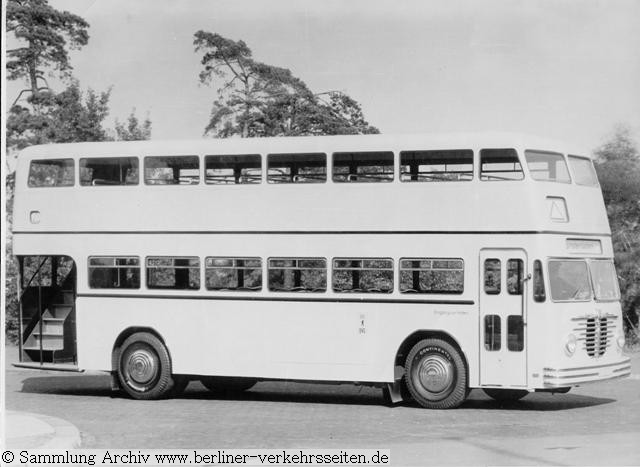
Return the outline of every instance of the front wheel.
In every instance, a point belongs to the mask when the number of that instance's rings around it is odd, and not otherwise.
[[[144,400],[157,399],[169,394],[173,385],[171,374],[171,362],[169,354],[164,344],[154,335],[144,332],[139,332],[131,335],[124,341],[118,352],[118,367],[117,374],[121,386],[132,398]]]
[[[407,357],[405,365],[405,377],[409,391],[414,400],[423,407],[434,409],[445,409],[458,407],[465,400],[467,392],[467,371],[461,354],[454,346],[443,340],[435,338],[421,340],[413,346]]]
[[[505,389],[487,388],[482,389],[488,396],[497,401],[504,402],[514,402],[519,400],[528,395],[528,391],[524,390]]]

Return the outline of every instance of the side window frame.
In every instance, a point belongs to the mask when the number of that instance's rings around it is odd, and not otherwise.
[[[75,186],[76,172],[76,166],[74,158],[66,158],[35,159],[31,159],[29,162],[29,170],[27,178],[27,184],[29,188],[56,188],[71,187]],[[31,183],[37,178],[34,173],[34,165],[43,165],[47,162],[50,162],[52,166],[57,166],[57,169],[62,172],[62,176],[56,173],[55,178],[52,184],[43,184]],[[65,177],[65,172],[70,168],[71,178]],[[70,162],[70,166],[64,164]]]
[[[378,293],[389,294],[394,292],[394,268],[393,259],[380,257],[340,257],[332,259],[332,271],[331,275],[332,283],[332,291],[335,293]],[[360,286],[365,282],[375,278],[377,272],[381,281],[388,281],[391,285],[387,288],[382,288],[378,289],[374,288],[364,289]],[[347,274],[350,270],[351,288],[337,288],[338,276],[341,273]],[[382,265],[372,265],[372,263],[385,263]]]
[[[100,157],[100,156],[92,157],[84,157],[79,159],[79,180],[80,186],[88,187],[91,186],[138,186],[140,183],[140,162],[137,156]],[[92,167],[87,165],[90,161],[117,161],[117,167],[119,174],[119,180],[117,183],[107,178],[100,178],[94,177],[93,171],[96,170],[97,166]],[[88,182],[84,182],[82,173],[84,168],[92,170],[90,177],[91,178]],[[111,167],[112,173],[116,166],[115,162]],[[109,168],[108,164],[100,164],[104,167]],[[124,169],[128,173],[123,173]],[[126,161],[126,165],[122,164]]]
[[[209,154],[204,156],[204,185],[258,185],[262,183],[263,179],[263,166],[262,155],[255,153],[253,154]],[[220,174],[213,174],[209,175],[206,171],[224,170],[222,169],[233,170],[233,174],[228,175]],[[250,172],[257,169],[258,174]],[[218,167],[214,167],[217,163]]]
[[[141,288],[142,270],[139,256],[126,255],[116,256],[102,256],[94,255],[87,258],[87,284],[90,289],[98,289],[132,290]],[[116,273],[118,282],[118,285],[113,287],[92,285],[92,277],[100,270],[104,270],[106,275]],[[93,260],[113,260],[113,264],[91,264]],[[124,281],[131,280],[130,286],[121,286],[120,284],[122,279],[121,275],[124,269]],[[128,277],[129,272],[126,270],[137,270],[137,276],[134,272],[131,277]],[[126,261],[125,264],[118,264],[121,261]],[[131,264],[126,264],[129,260]]]
[[[200,184],[201,173],[200,166],[200,157],[196,155],[152,155],[144,157],[143,177],[145,186],[191,186]],[[163,169],[169,169],[173,172],[171,178],[161,177],[155,177],[153,178],[148,176],[148,171]],[[147,167],[151,161],[168,161],[166,166],[152,167]],[[180,162],[184,162],[188,165],[192,165],[195,161],[195,167],[187,167],[181,168],[178,163],[172,165],[171,161]],[[197,171],[192,175],[182,175],[179,173],[183,170]],[[177,179],[176,176],[176,168],[177,170]]]
[[[356,151],[354,152],[340,151],[332,153],[331,162],[331,179],[333,183],[391,183],[395,181],[396,171],[396,159],[394,151]],[[368,157],[374,158],[377,155],[388,163],[379,165],[373,164],[364,164]],[[358,167],[384,167],[381,172],[366,171],[362,172],[358,172]],[[342,162],[347,162],[348,156],[353,158],[353,164],[336,164],[337,160],[344,159]],[[344,174],[336,171],[336,167],[346,167],[349,171]],[[361,161],[361,165],[356,163]],[[357,160],[360,155],[360,161]],[[389,173],[388,169],[392,170]]]
[[[479,162],[478,166],[479,174],[479,180],[485,182],[496,182],[521,181],[525,179],[525,173],[523,165],[517,150],[513,148],[484,148],[479,150]],[[492,161],[489,163],[498,164],[514,164],[513,166],[514,170],[483,170],[484,157],[490,158],[501,157],[497,154],[501,152],[510,154],[502,157],[506,159],[502,162],[496,161]],[[494,174],[497,173],[507,173],[520,174],[519,178],[506,178],[493,175],[484,175],[487,174]],[[516,163],[519,168],[520,169],[516,169]],[[506,160],[508,157],[511,161]]]

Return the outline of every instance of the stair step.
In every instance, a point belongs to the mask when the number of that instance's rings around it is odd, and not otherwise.
[[[42,336],[43,338],[52,337],[64,337],[64,335],[61,328],[60,332],[52,332],[49,330],[45,331],[42,333],[37,332],[33,332],[32,335],[37,337],[38,339],[38,336]]]
[[[52,351],[63,350],[63,346],[61,345],[56,345],[56,343],[50,343],[44,342],[42,346],[42,350],[45,351]],[[39,345],[37,346],[33,346],[23,347],[23,350],[33,351],[37,351],[41,350]]]
[[[41,337],[43,342],[46,341],[56,341],[60,340],[61,341],[64,336],[62,333],[56,333],[54,334],[45,332],[41,334],[37,332],[35,332],[30,335],[33,337],[38,341]]]

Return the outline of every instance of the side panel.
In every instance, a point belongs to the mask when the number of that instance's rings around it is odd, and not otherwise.
[[[456,337],[463,346],[463,352],[471,358],[470,364],[474,367],[473,348],[476,307],[467,305],[429,305],[405,303],[400,304],[255,301],[200,299],[80,297],[78,301],[79,351],[79,367],[89,369],[110,370],[112,346],[120,332],[130,326],[141,326],[153,328],[163,337],[171,354],[175,373],[238,376],[252,376],[268,378],[392,382],[394,377],[393,369],[394,357],[402,341],[418,329],[441,329]]]

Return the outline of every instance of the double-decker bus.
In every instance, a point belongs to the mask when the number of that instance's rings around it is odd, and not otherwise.
[[[508,134],[356,136],[60,144],[29,147],[19,155],[15,181],[14,250],[20,265],[20,367],[111,372],[113,384],[137,399],[154,399],[179,393],[193,379],[214,391],[246,389],[261,380],[353,382],[381,387],[390,402],[410,397],[425,408],[459,407],[471,389],[480,388],[493,398],[516,400],[533,391],[567,392],[571,387],[630,375],[630,360],[623,355],[624,337],[610,231],[594,167],[585,152],[545,140]]]

